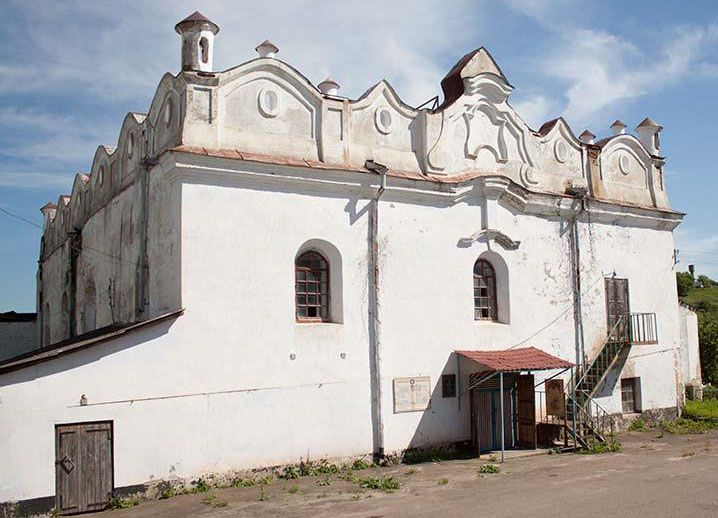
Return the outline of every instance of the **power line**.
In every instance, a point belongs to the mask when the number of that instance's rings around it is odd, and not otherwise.
[[[116,257],[110,253],[85,245],[81,248],[76,247],[68,242],[68,246],[72,249],[81,252],[87,250],[92,251],[105,256],[115,261],[124,262],[136,266],[135,262]],[[43,227],[19,215],[0,207],[0,212],[4,213],[7,215],[39,229],[43,231]]]

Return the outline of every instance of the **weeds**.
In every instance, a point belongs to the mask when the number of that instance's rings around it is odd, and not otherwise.
[[[692,419],[678,418],[677,420],[662,422],[662,429],[671,434],[677,435],[698,434],[706,433],[711,427],[709,422],[703,421],[697,421]]]
[[[260,491],[259,501],[266,501],[270,498],[265,492],[263,487]]]
[[[140,504],[142,500],[135,498],[120,498],[114,497],[110,499],[109,506],[112,509],[121,509],[130,508]]]
[[[643,418],[644,417],[640,417],[631,422],[628,428],[629,431],[640,431],[642,432],[647,430],[648,426],[646,422]]]
[[[215,507],[220,508],[225,507],[229,504],[225,501],[220,499],[216,496],[211,494],[205,496],[202,502],[206,505]]]
[[[391,476],[384,476],[382,477],[366,477],[359,480],[359,486],[366,489],[379,490],[388,493],[398,490],[400,487],[400,482]]]
[[[327,486],[331,485],[332,482],[330,477],[327,475],[317,481],[317,484],[320,486]]]
[[[191,486],[190,493],[203,493],[207,492],[211,489],[210,485],[207,481],[202,478],[197,479],[192,481]]]
[[[440,478],[438,481],[438,485],[447,485],[449,481],[448,478]]]
[[[231,487],[237,488],[244,487],[251,487],[256,484],[256,480],[253,478],[246,479],[239,477],[233,479],[230,483]]]
[[[161,481],[157,486],[157,495],[159,499],[168,499],[173,497],[176,495],[176,491],[172,484],[168,481]]]
[[[294,484],[287,489],[287,492],[291,494],[295,494],[298,493],[299,489],[299,486],[295,484]]]
[[[367,462],[364,458],[360,458],[356,460],[352,464],[351,468],[352,470],[359,471],[367,469],[371,467],[371,464]]]
[[[404,474],[409,475],[413,475],[417,473],[419,471],[415,468],[411,468]]]
[[[501,467],[495,464],[484,464],[479,468],[478,473],[481,474],[497,474],[501,472]]]
[[[612,439],[605,443],[593,442],[586,448],[582,448],[577,452],[580,454],[585,454],[589,455],[594,454],[599,454],[613,452],[620,452],[622,449],[621,445],[616,440]]]
[[[258,483],[261,485],[270,485],[274,482],[273,481],[274,478],[272,474],[269,474],[264,477],[262,477],[258,479]]]

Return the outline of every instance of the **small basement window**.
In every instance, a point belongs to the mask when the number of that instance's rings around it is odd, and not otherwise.
[[[621,389],[622,411],[624,413],[636,413],[640,412],[640,402],[639,398],[640,388],[640,378],[625,378],[621,380]]]
[[[456,374],[442,374],[442,398],[452,398],[456,397]]]

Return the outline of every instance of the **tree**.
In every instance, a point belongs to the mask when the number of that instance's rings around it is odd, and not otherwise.
[[[697,281],[699,286],[703,288],[718,286],[718,282],[715,281],[707,276],[708,275],[701,274],[700,276],[699,274]]]
[[[693,276],[688,272],[677,272],[676,275],[678,294],[679,297],[683,297],[687,295],[689,291],[693,286],[694,282]]]
[[[703,313],[699,313],[699,337],[701,366],[703,382],[715,384],[718,383],[718,319],[715,315]]]

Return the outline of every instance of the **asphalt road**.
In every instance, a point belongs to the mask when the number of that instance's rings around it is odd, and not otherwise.
[[[308,477],[290,481],[276,480],[270,485],[235,489],[212,490],[212,502],[203,503],[207,495],[184,495],[161,501],[144,502],[134,508],[112,512],[111,518],[129,517],[133,518],[281,516],[294,517],[355,517],[368,518],[393,517],[511,517],[554,518],[562,516],[681,517],[718,516],[718,431],[703,435],[676,436],[651,431],[632,433],[621,437],[623,452],[597,455],[545,455],[512,459],[505,463],[500,474],[479,476],[478,469],[484,461],[472,459],[359,471],[361,477],[391,475],[401,481],[401,488],[392,494],[360,489],[356,484],[332,478],[329,485],[318,484],[322,478]]]

